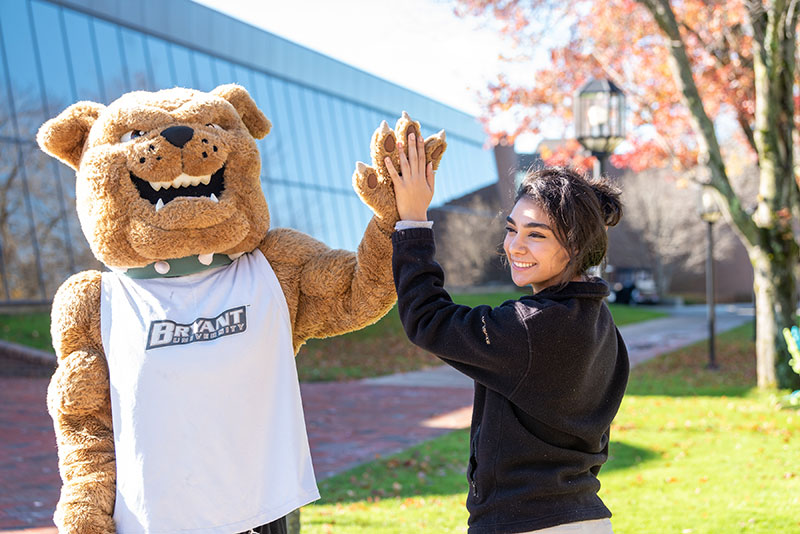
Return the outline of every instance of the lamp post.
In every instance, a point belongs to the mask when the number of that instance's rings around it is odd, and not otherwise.
[[[699,209],[700,218],[707,223],[707,236],[706,287],[707,313],[709,333],[709,361],[706,368],[711,370],[715,370],[719,368],[715,356],[715,284],[713,250],[714,245],[713,230],[713,225],[721,218],[721,213],[712,192],[707,188],[702,191]]]
[[[576,92],[574,106],[576,139],[597,159],[594,170],[595,176],[606,174],[607,169],[607,158],[625,138],[625,96],[621,89],[608,79],[590,79]]]

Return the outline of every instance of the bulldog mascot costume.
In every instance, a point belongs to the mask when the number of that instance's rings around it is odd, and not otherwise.
[[[165,533],[222,534],[268,530],[290,512],[318,498],[305,429],[294,357],[305,340],[346,333],[376,322],[395,302],[391,268],[391,234],[398,218],[391,181],[383,161],[388,155],[399,170],[397,139],[420,133],[420,126],[404,113],[393,132],[384,122],[371,139],[372,167],[358,162],[353,178],[355,191],[374,212],[356,253],[333,249],[293,229],[272,229],[260,178],[260,158],[255,141],[266,136],[272,126],[243,87],[225,84],[208,93],[182,88],[127,94],[107,106],[92,102],[77,102],[41,127],[37,139],[42,149],[76,170],[76,203],[81,226],[95,256],[109,271],[90,270],[73,275],[57,290],[52,309],[52,336],[59,363],[48,390],[48,407],[55,424],[63,485],[54,520],[62,534]],[[437,167],[446,146],[443,131],[425,141],[426,157]]]

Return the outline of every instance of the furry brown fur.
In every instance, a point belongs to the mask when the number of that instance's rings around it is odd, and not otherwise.
[[[107,106],[90,102],[78,102],[41,127],[37,139],[42,149],[77,170],[76,198],[80,223],[96,257],[107,266],[122,269],[146,266],[156,261],[210,253],[236,254],[260,249],[271,264],[282,287],[289,308],[295,354],[307,339],[325,337],[359,329],[380,319],[395,301],[390,264],[392,251],[389,237],[398,218],[391,181],[382,160],[386,154],[397,163],[397,138],[405,139],[411,131],[419,135],[420,127],[404,113],[393,132],[384,121],[372,139],[373,167],[358,162],[353,178],[354,189],[374,213],[356,253],[331,249],[309,236],[290,229],[269,229],[269,214],[260,183],[260,158],[254,139],[267,135],[271,125],[243,87],[227,84],[207,93],[179,88],[150,93],[133,91]],[[56,428],[63,487],[55,518],[60,532],[114,533],[115,462],[108,373],[100,332],[100,272],[88,271],[76,274],[61,286],[54,300],[52,332],[59,363],[48,392],[48,406]],[[177,190],[152,187],[184,176],[197,187],[214,186],[214,180],[224,180],[224,187],[214,200],[207,195],[184,196]],[[443,131],[426,141],[426,155],[437,167],[446,145]],[[161,206],[152,201],[160,192],[169,200]]]

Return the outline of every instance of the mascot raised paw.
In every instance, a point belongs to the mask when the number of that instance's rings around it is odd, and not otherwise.
[[[290,512],[318,498],[302,412],[294,356],[306,339],[345,333],[375,322],[391,308],[395,299],[392,279],[390,235],[398,218],[391,182],[381,161],[385,155],[397,159],[398,137],[421,130],[405,113],[393,132],[384,122],[372,138],[373,166],[358,163],[353,179],[355,189],[374,213],[356,253],[330,249],[315,239],[291,229],[270,229],[268,207],[260,185],[260,157],[254,140],[268,134],[271,125],[243,87],[227,84],[208,93],[181,88],[126,94],[108,106],[90,102],[77,103],[43,125],[37,137],[42,149],[77,170],[76,201],[81,226],[96,257],[110,270],[79,272],[60,287],[53,304],[52,334],[59,365],[48,390],[48,407],[55,423],[63,488],[54,519],[61,533],[235,533],[256,530],[267,532]],[[443,132],[427,140],[426,155],[437,166],[446,146]]]

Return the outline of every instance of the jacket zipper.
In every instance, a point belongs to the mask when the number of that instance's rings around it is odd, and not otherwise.
[[[480,424],[476,428],[471,445],[471,451],[470,464],[468,470],[468,479],[473,497],[477,499],[478,493],[477,483],[475,477],[477,470],[477,446],[480,429]]]

